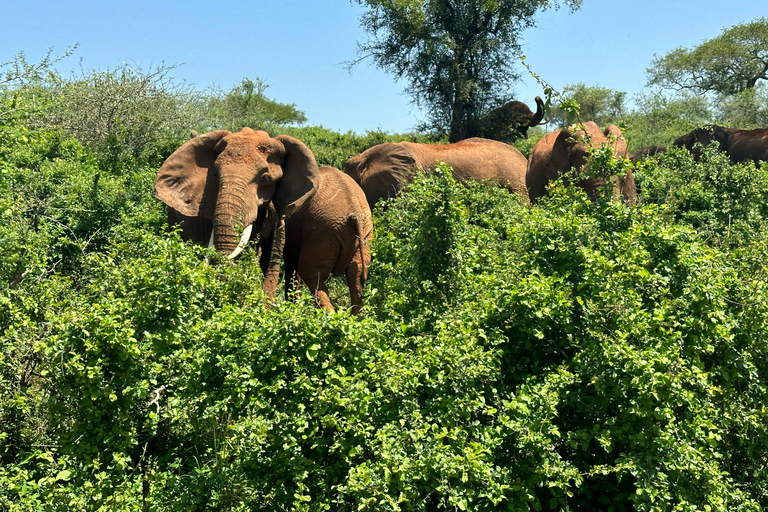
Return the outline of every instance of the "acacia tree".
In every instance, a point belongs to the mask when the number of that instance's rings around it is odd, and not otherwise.
[[[580,0],[353,0],[367,9],[361,19],[361,26],[371,34],[369,39],[358,44],[359,59],[350,65],[371,57],[377,66],[408,82],[406,90],[416,105],[426,107],[430,126],[443,132],[448,126],[450,140],[454,141],[475,135],[479,118],[494,103],[499,103],[499,98],[519,76],[514,69],[512,56],[520,52],[520,33],[534,24],[533,17],[538,11],[563,4],[574,10],[582,4]]]
[[[230,90],[225,92],[218,88],[213,89],[208,99],[208,111],[204,123],[207,129],[226,129],[232,131],[237,131],[246,126],[256,129],[267,129],[277,125],[300,124],[304,123],[307,119],[303,111],[297,109],[295,104],[284,104],[268,98],[265,94],[268,85],[258,77],[254,80],[245,78]]]
[[[654,58],[648,72],[649,76],[648,85],[655,85],[665,88],[690,91],[699,94],[709,92],[725,95],[733,95],[754,88],[760,80],[768,80],[768,19],[761,18],[751,22],[736,25],[722,32],[719,36],[705,41],[692,49],[678,48],[661,57]]]

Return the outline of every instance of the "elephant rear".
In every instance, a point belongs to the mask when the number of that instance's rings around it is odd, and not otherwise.
[[[589,177],[577,176],[583,171],[591,150],[606,144],[611,145],[615,158],[626,158],[627,152],[626,142],[621,138],[621,131],[614,125],[609,125],[603,133],[595,123],[590,121],[583,124],[583,129],[578,125],[548,133],[532,148],[529,158],[526,179],[531,201],[535,202],[546,194],[547,183],[561,179],[567,182],[575,178],[579,187],[583,189],[590,198],[596,198],[599,190],[606,185],[605,179],[601,177]],[[635,203],[637,195],[633,176],[630,168],[623,177],[611,177],[614,196],[622,195],[630,205]]]
[[[362,290],[371,260],[369,244],[373,229],[371,212],[364,193],[351,177],[332,167],[321,167],[319,171],[319,186],[314,196],[304,207],[289,218],[286,224],[286,241],[285,250],[286,282],[290,279],[294,271],[298,273],[299,278],[306,283],[321,305],[327,309],[333,310],[324,281],[331,275],[346,275],[354,314],[362,307]]]

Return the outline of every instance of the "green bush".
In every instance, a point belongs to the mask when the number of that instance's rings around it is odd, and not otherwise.
[[[664,204],[670,217],[675,221],[691,226],[712,243],[735,247],[764,236],[764,226],[768,211],[768,166],[764,163],[758,167],[751,161],[733,165],[726,153],[720,153],[714,145],[702,151],[701,161],[695,161],[690,153],[682,148],[674,148],[642,163],[635,174],[641,202]]]
[[[80,144],[59,135],[8,125],[0,127],[0,235],[0,478],[0,510],[617,510],[760,510],[768,507],[767,429],[768,236],[755,227],[762,213],[762,168],[726,166],[712,154],[697,163],[675,150],[637,173],[645,199],[637,208],[610,201],[592,202],[580,191],[557,186],[538,206],[528,207],[504,190],[478,183],[455,183],[446,167],[417,177],[401,196],[377,208],[366,307],[360,317],[318,311],[308,296],[265,307],[256,255],[247,250],[237,262],[204,262],[209,250],[184,243],[164,226],[164,208],[151,194],[155,168],[128,161],[115,170]],[[286,130],[308,143],[322,164],[342,166],[345,159],[389,134],[339,135],[319,127]]]

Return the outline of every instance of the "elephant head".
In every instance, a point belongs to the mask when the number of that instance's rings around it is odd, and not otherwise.
[[[626,143],[621,137],[621,131],[614,125],[610,125],[602,133],[596,123],[590,121],[584,124],[583,130],[577,126],[569,127],[545,135],[531,150],[526,177],[526,185],[529,189],[530,199],[535,200],[546,194],[546,186],[549,182],[561,179],[569,180],[569,171],[573,170],[573,175],[578,181],[579,186],[585,190],[590,197],[596,197],[598,189],[606,184],[602,178],[591,177],[581,178],[577,176],[582,173],[591,149],[606,144],[612,144],[615,157],[626,157],[627,151]],[[614,181],[614,193],[621,193],[631,204],[636,198],[636,192],[631,170],[626,176]]]
[[[235,133],[224,130],[213,131],[197,136],[180,146],[159,168],[155,182],[155,196],[169,207],[169,216],[185,220],[196,226],[194,240],[202,242],[201,231],[209,230],[209,243],[231,259],[237,256],[250,237],[253,224],[259,217],[261,210],[265,216],[268,207],[273,207],[278,217],[284,219],[303,204],[315,192],[318,181],[318,167],[311,151],[300,141],[285,135],[272,138],[264,131],[254,131],[247,127]],[[242,234],[239,241],[237,233],[241,228]]]
[[[717,142],[719,151],[726,151],[728,147],[729,129],[716,125],[712,125],[705,127],[701,127],[694,130],[687,134],[677,138],[673,143],[674,146],[685,147],[693,156],[697,161],[701,155],[701,148],[694,145],[699,142],[704,148],[714,141]]]
[[[372,147],[360,154],[351,158],[346,162],[344,172],[355,180],[365,192],[370,208],[373,209],[377,201],[396,196],[403,187],[411,180],[413,170],[417,163],[416,157],[409,148],[402,143],[384,143]]]
[[[518,101],[511,101],[489,112],[481,122],[481,131],[484,137],[505,142],[512,142],[520,137],[527,138],[528,129],[541,123],[544,116],[544,102],[538,95],[535,99],[537,107],[536,113],[532,112],[525,103]]]

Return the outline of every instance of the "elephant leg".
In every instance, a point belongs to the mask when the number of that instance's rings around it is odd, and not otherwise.
[[[280,218],[276,227],[270,256],[266,271],[264,275],[264,280],[263,289],[267,297],[269,303],[273,302],[278,282],[280,267],[280,263],[282,259],[285,242],[285,222],[284,218]]]
[[[329,276],[331,272],[314,272],[309,276],[305,276],[309,279],[304,279],[312,294],[316,301],[318,307],[320,307],[330,312],[336,312],[330,300],[325,282]]]
[[[357,315],[363,307],[363,268],[359,258],[355,258],[346,269],[346,279],[350,293],[351,303],[351,312],[353,315]]]

